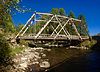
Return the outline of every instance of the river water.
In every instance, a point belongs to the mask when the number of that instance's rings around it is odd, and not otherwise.
[[[81,57],[71,59],[71,60],[65,62],[57,67],[50,70],[47,72],[100,72],[100,51],[91,51],[91,52]]]

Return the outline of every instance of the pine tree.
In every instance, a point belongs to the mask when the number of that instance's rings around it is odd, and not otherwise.
[[[69,29],[70,34],[76,34],[76,33],[73,27],[72,28],[72,24],[68,27]],[[67,16],[71,18],[75,18],[74,12],[72,11],[70,11],[69,15]]]
[[[68,16],[68,17],[75,18],[74,12],[72,11],[71,10]]]
[[[79,18],[81,20],[80,29],[80,34],[83,35],[88,35],[88,29],[85,16],[81,14],[78,16],[78,20]]]
[[[59,8],[59,14],[62,15],[66,16],[66,12],[65,12],[64,8]]]
[[[59,14],[59,9],[57,8],[52,8],[51,13],[54,14]]]

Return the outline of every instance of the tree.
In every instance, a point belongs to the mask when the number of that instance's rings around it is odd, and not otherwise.
[[[88,29],[85,16],[81,14],[78,16],[78,20],[79,18],[81,20],[80,29],[80,34],[83,35],[88,35]]]
[[[68,16],[68,17],[75,18],[74,12],[72,11],[71,10]]]
[[[54,14],[59,14],[59,9],[57,8],[52,8],[51,13]]]
[[[76,34],[75,30],[72,26],[71,24],[68,28],[71,35],[72,34]],[[72,11],[71,10],[68,16],[68,17],[73,18],[75,18],[74,12]]]
[[[16,29],[18,33],[22,28],[24,25],[22,24],[18,24],[18,26],[16,26]]]
[[[64,8],[59,8],[59,14],[62,15],[66,16],[66,12],[65,12]]]
[[[20,1],[21,0],[0,0],[0,27],[4,28],[6,32],[10,32],[8,31],[12,32],[16,31],[14,29],[14,25],[11,18],[11,13],[14,13],[16,11],[14,10],[19,11],[21,10],[18,4]]]
[[[5,32],[9,32],[14,33],[16,30],[14,25],[12,21],[11,15],[8,15],[8,18],[6,19],[2,28],[4,28]]]

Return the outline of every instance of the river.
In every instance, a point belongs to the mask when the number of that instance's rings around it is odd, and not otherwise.
[[[67,61],[60,65],[55,68],[52,69],[47,72],[100,72],[100,51],[92,51],[87,54],[83,56],[76,58],[70,59],[72,60]]]

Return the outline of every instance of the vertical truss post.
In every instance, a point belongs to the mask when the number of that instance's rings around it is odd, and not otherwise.
[[[73,21],[71,20],[72,25],[75,30],[75,31],[81,40],[82,40],[82,39],[75,25]]]
[[[54,17],[54,14],[48,22],[47,20],[47,22],[41,29],[36,35],[35,38],[37,38],[43,31],[48,25],[50,22]]]
[[[35,30],[35,35],[36,33],[36,10],[35,12],[34,20]]]
[[[55,39],[63,29],[69,21],[70,19],[67,20],[67,21],[60,30],[54,38]]]

